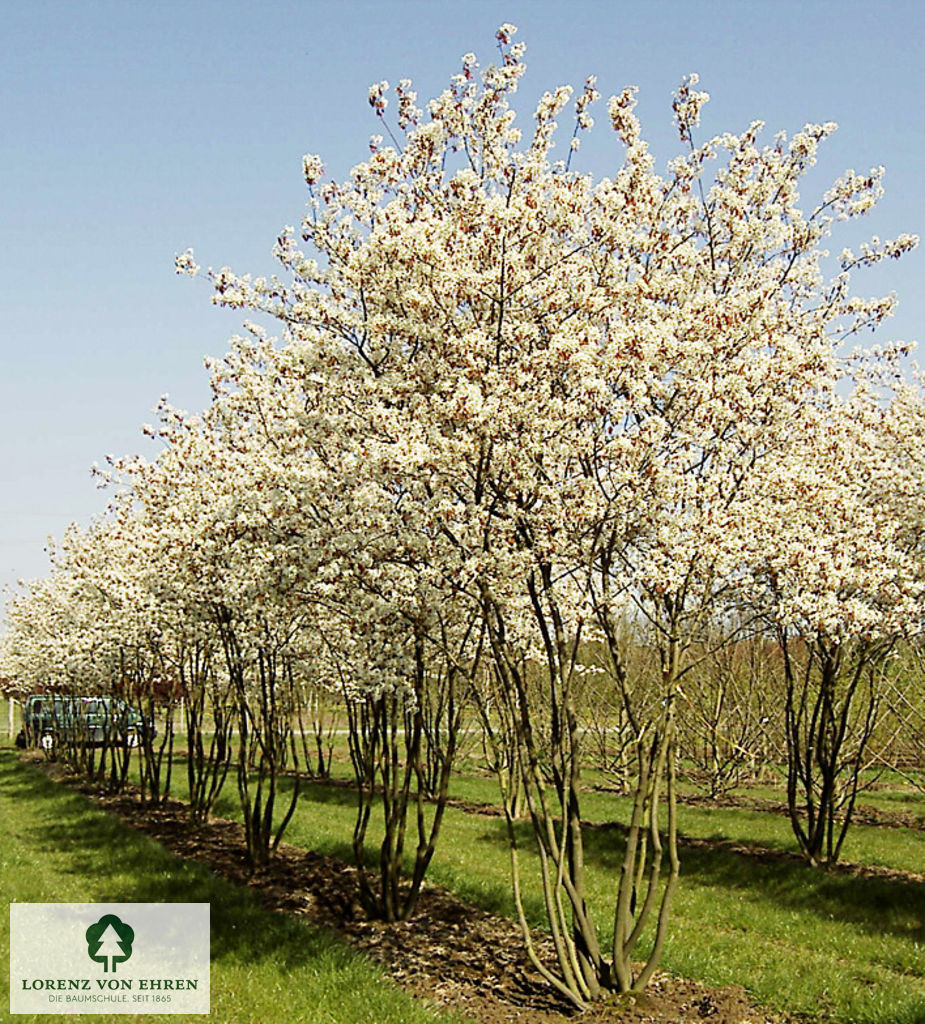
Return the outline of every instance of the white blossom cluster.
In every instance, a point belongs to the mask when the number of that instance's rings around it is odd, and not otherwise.
[[[613,176],[597,180],[552,160],[557,129],[573,93],[564,86],[542,95],[529,131],[516,127],[511,99],[524,75],[523,50],[507,24],[497,34],[501,62],[481,69],[470,53],[446,90],[420,108],[410,79],[396,86],[397,125],[388,128],[388,82],[373,84],[368,100],[387,131],[344,181],[326,181],[320,156],[303,157],[309,212],[278,239],[279,279],[210,271],[215,303],[271,316],[282,325],[278,341],[252,325],[210,369],[214,401],[198,418],[162,406],[159,458],[113,463],[123,494],[98,525],[65,537],[51,573],[12,605],[3,671],[26,686],[110,684],[132,655],[170,675],[203,643],[218,651],[232,634],[247,665],[263,650],[283,652],[316,679],[354,695],[404,687],[415,669],[415,648],[470,673],[478,660],[531,651],[569,673],[568,642],[630,605],[668,632],[694,628],[704,607],[753,600],[782,623],[837,636],[919,628],[920,574],[912,513],[921,516],[921,389],[911,381],[892,404],[842,351],[844,338],[889,316],[890,301],[855,298],[849,271],[908,251],[918,240],[909,235],[842,253],[842,274],[825,279],[822,248],[835,222],[865,214],[880,196],[882,170],[846,175],[808,212],[797,206],[800,179],[834,125],[814,125],[761,146],[761,123],[696,144],[694,131],[708,97],[688,77],[675,97],[674,112],[683,151],[660,176],[643,137],[631,88],[606,104],[624,158]],[[599,95],[591,77],[574,105],[574,150]],[[199,270],[189,250],[177,258],[178,273]]]

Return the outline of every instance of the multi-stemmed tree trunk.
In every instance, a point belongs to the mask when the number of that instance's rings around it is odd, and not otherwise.
[[[459,671],[453,665],[434,672],[426,663],[424,644],[420,636],[415,641],[414,673],[407,688],[397,687],[378,694],[346,695],[350,751],[359,798],[353,838],[353,852],[358,869],[363,906],[371,917],[391,922],[406,920],[414,910],[427,869],[433,857],[446,805],[463,704],[459,692]],[[425,706],[431,684],[441,688],[440,702],[444,710],[444,726],[440,731],[425,735]],[[376,804],[381,804],[383,836],[379,848],[376,874],[370,871],[367,858],[368,829]],[[413,819],[413,862],[409,871],[404,864],[409,843],[409,818]]]
[[[142,799],[152,804],[164,804],[169,797],[172,778],[173,758],[178,701],[170,691],[158,701],[154,691],[150,691],[138,702],[145,721],[153,724],[159,716],[163,727],[155,733],[153,727],[140,729],[139,748],[141,763],[141,781]],[[163,715],[156,716],[159,709]]]
[[[659,960],[667,930],[668,915],[679,870],[676,828],[674,683],[679,671],[678,651],[672,647],[663,668],[664,700],[658,702],[655,714],[641,719],[625,671],[621,642],[605,615],[603,635],[610,657],[610,675],[634,730],[633,753],[636,771],[630,785],[634,806],[626,833],[621,871],[615,882],[613,944],[604,952],[586,892],[584,831],[581,813],[582,730],[577,710],[581,640],[580,630],[570,636],[557,604],[550,566],[543,566],[529,584],[533,613],[545,655],[545,664],[530,660],[508,643],[503,609],[486,594],[485,608],[492,658],[491,684],[480,702],[486,728],[496,745],[513,744],[507,755],[516,763],[539,860],[544,907],[556,955],[555,965],[544,962],[537,952],[525,912],[511,775],[500,775],[510,846],[515,904],[530,959],[543,976],[567,998],[581,1008],[611,992],[639,991],[647,984]],[[668,810],[664,821],[660,813],[663,794]]]
[[[184,700],[184,710],[187,744],[187,775],[190,817],[194,825],[205,824],[220,794],[233,760],[234,749],[233,740],[236,718],[236,708],[231,687],[227,679],[216,672],[210,646],[196,644],[180,664],[179,670]],[[210,733],[205,727],[211,723]]]
[[[230,683],[234,694],[238,735],[237,752],[237,785],[244,823],[248,863],[253,871],[266,865],[277,848],[295,810],[299,793],[298,765],[292,750],[291,736],[294,701],[286,682],[287,677],[283,667],[285,654],[267,644],[245,649],[231,616],[221,608],[217,615]],[[280,819],[275,819],[282,775],[290,763],[295,769],[291,794]]]
[[[787,792],[789,815],[793,831],[804,857],[815,867],[836,864],[849,829],[864,769],[868,767],[867,751],[877,723],[881,702],[882,662],[891,645],[860,640],[839,641],[819,635],[803,640],[779,631],[786,686],[786,732],[788,755]]]

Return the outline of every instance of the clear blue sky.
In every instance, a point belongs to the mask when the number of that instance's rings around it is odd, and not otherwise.
[[[164,392],[179,406],[198,409],[208,400],[202,355],[221,355],[242,317],[212,308],[206,283],[174,276],[173,256],[190,245],[203,265],[261,274],[274,271],[270,250],[280,226],[297,223],[305,204],[299,163],[304,152],[319,153],[336,175],[364,157],[368,137],[379,127],[365,99],[372,80],[412,77],[422,99],[441,89],[466,50],[491,60],[497,24],[514,21],[527,48],[528,72],[519,98],[525,113],[541,91],[594,74],[605,97],[632,83],[640,86],[639,116],[661,162],[674,155],[670,95],[684,74],[696,70],[711,96],[703,131],[738,131],[756,117],[791,134],[808,121],[836,120],[841,127],[806,184],[807,205],[843,170],[885,164],[887,196],[864,228],[885,238],[906,231],[925,235],[923,87],[925,4],[914,2],[746,2],[589,2],[585,0],[310,2],[235,0],[192,2],[54,2],[6,0],[0,4],[0,283],[0,587],[46,572],[45,541],[74,520],[85,524],[108,500],[93,484],[89,467],[110,453],[148,452],[139,428]],[[857,283],[863,293],[897,290],[901,305],[883,338],[914,339],[924,334],[923,251]],[[600,175],[621,158],[599,106],[594,144],[582,148],[582,165]],[[835,251],[858,238],[835,238]]]

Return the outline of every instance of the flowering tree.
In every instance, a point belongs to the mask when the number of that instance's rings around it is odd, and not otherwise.
[[[922,389],[898,382],[899,349],[850,354],[844,342],[888,317],[893,300],[853,297],[851,271],[909,251],[913,235],[843,251],[833,277],[823,247],[837,222],[868,213],[880,195],[882,170],[846,175],[804,212],[797,188],[833,125],[813,125],[759,146],[760,123],[698,143],[695,136],[706,95],[687,79],[673,103],[682,153],[659,175],[635,117],[632,89],[608,101],[608,116],[625,152],[613,175],[596,181],[570,167],[598,95],[592,78],[576,98],[568,159],[552,160],[556,124],[573,95],[563,87],[539,100],[531,138],[522,139],[510,102],[525,69],[512,25],[498,31],[500,63],[480,70],[473,55],[424,113],[408,80],[397,86],[397,123],[344,182],[324,183],[320,159],[304,158],[311,205],[299,232],[284,230],[277,246],[287,282],[213,273],[216,301],[269,313],[283,323],[282,347],[263,339],[239,346],[216,376],[216,400],[206,420],[235,497],[210,509],[205,537],[223,551],[205,560],[235,615],[235,636],[266,684],[272,669],[291,682],[322,647],[330,670],[351,693],[355,763],[368,793],[378,784],[368,765],[388,763],[378,912],[389,919],[408,915],[434,848],[442,804],[424,824],[424,793],[446,794],[463,682],[501,746],[496,761],[521,789],[534,834],[556,960],[545,963],[533,948],[521,897],[513,800],[506,797],[517,905],[531,957],[548,981],[577,1005],[647,985],[661,954],[679,870],[675,808],[678,709],[704,663],[766,616],[782,641],[793,828],[809,860],[831,862],[839,856],[876,719],[886,661],[897,637],[917,631],[922,584]],[[621,871],[614,880],[613,931],[600,929],[586,900],[581,809],[582,699],[591,667],[618,701],[635,770]],[[424,767],[428,706],[447,707],[449,727]],[[409,811],[417,812],[418,840],[409,885],[400,878]],[[372,108],[386,125],[387,85],[371,89]],[[398,735],[403,737],[404,772],[395,772]]]
[[[460,664],[472,671],[478,634],[472,609],[467,612],[434,571],[432,548],[437,541],[436,530],[408,531],[410,497],[390,466],[373,470],[365,447],[374,434],[375,410],[351,378],[339,379],[325,360],[329,354],[292,344],[279,351],[255,328],[251,342],[240,341],[222,364],[212,368],[218,401],[212,413],[247,438],[246,446],[260,445],[260,463],[245,490],[272,529],[263,540],[284,553],[274,555],[303,617],[299,635],[303,662],[314,683],[340,693],[347,708],[351,756],[358,788],[358,811],[353,843],[366,910],[387,920],[404,919],[413,909],[439,833],[460,722]],[[381,803],[385,836],[379,848],[378,881],[372,882],[366,870],[366,833],[375,803]],[[406,829],[413,813],[417,840],[410,877],[405,880]],[[442,723],[426,714],[433,702],[442,709]]]
[[[137,704],[162,678],[156,607],[144,592],[144,550],[137,537],[115,516],[102,517],[85,531],[72,526],[52,551],[52,575],[30,585],[28,591],[12,603],[4,653],[12,672],[38,692],[55,692],[68,699],[59,702],[58,752],[79,769],[117,789],[125,785],[133,745],[138,744],[144,795],[156,800],[164,796],[169,785],[169,728],[156,746],[150,729],[141,723],[129,736],[122,698]],[[163,761],[168,765],[163,779],[159,770]]]
[[[880,171],[843,177],[808,214],[797,206],[797,185],[833,125],[813,126],[759,148],[760,124],[698,144],[693,138],[706,95],[685,81],[673,105],[683,152],[659,175],[635,117],[632,89],[608,101],[608,117],[625,150],[615,174],[597,181],[570,168],[598,92],[590,78],[576,100],[568,160],[552,160],[557,121],[573,95],[562,87],[539,100],[532,138],[522,139],[510,102],[525,69],[512,25],[498,31],[500,63],[481,70],[472,54],[424,114],[407,79],[397,85],[397,123],[344,182],[326,182],[319,157],[303,159],[310,207],[299,233],[285,228],[276,245],[287,281],[211,272],[216,302],[269,314],[283,324],[281,345],[253,326],[212,369],[213,403],[200,419],[163,406],[159,458],[116,463],[129,490],[108,527],[68,541],[53,577],[15,608],[10,663],[29,658],[44,677],[62,682],[96,672],[101,687],[130,676],[150,693],[156,678],[179,680],[187,699],[193,815],[204,818],[231,759],[230,725],[237,726],[237,778],[252,865],[262,865],[280,839],[299,790],[278,815],[279,775],[298,763],[292,725],[307,685],[336,688],[345,698],[359,798],[354,843],[367,909],[391,921],[410,914],[435,847],[459,728],[461,689],[473,692],[499,769],[509,830],[515,899],[530,957],[546,979],[577,1005],[646,986],[660,958],[679,870],[675,805],[678,706],[696,686],[698,667],[750,629],[747,607],[773,621],[784,650],[793,825],[810,859],[837,857],[836,813],[850,809],[873,718],[864,712],[845,803],[834,786],[861,683],[873,694],[880,655],[914,612],[918,526],[901,508],[916,483],[894,486],[904,428],[916,415],[907,396],[887,411],[868,381],[889,359],[841,359],[844,338],[883,320],[891,303],[851,297],[849,271],[910,249],[912,236],[842,254],[842,272],[827,280],[821,246],[836,220],[865,214],[880,193]],[[613,894],[613,931],[600,929],[586,898],[581,807],[582,701],[591,675],[619,712],[632,806]],[[546,963],[534,949],[523,903],[514,817],[524,807],[533,830],[555,960]],[[376,881],[366,869],[366,831],[380,794],[384,828]],[[201,722],[207,692],[220,723],[211,757],[202,749]],[[388,86],[371,88],[371,107],[386,125]],[[417,836],[410,878],[403,867],[412,814]],[[444,709],[441,729],[426,717],[430,708]],[[808,810],[805,826],[795,813],[800,792]],[[189,252],[177,268],[196,270]]]
[[[283,323],[290,352],[340,403],[330,442],[364,484],[351,489],[352,512],[396,528],[395,554],[478,614],[490,659],[490,707],[502,707],[536,837],[557,963],[535,963],[551,982],[580,1006],[612,989],[641,989],[661,954],[678,868],[674,808],[675,708],[692,655],[719,610],[750,588],[757,566],[783,558],[795,536],[805,534],[812,581],[857,538],[849,529],[822,539],[817,512],[834,494],[798,488],[793,472],[817,472],[832,424],[860,414],[834,400],[850,369],[837,356],[843,338],[888,315],[890,300],[856,300],[849,291],[850,266],[901,254],[916,242],[910,235],[843,256],[843,273],[826,281],[820,245],[836,220],[859,216],[876,203],[881,172],[845,175],[808,214],[797,207],[797,185],[833,125],[812,125],[759,149],[760,124],[698,144],[693,137],[706,96],[691,77],[677,93],[674,110],[684,152],[659,176],[634,114],[632,89],[608,101],[608,115],[626,153],[614,176],[596,181],[569,168],[598,92],[590,79],[577,99],[568,161],[551,159],[557,119],[572,97],[567,87],[545,94],[536,109],[533,136],[524,142],[509,103],[523,73],[523,48],[506,25],[498,33],[501,61],[482,70],[468,53],[448,89],[421,110],[409,80],[397,86],[397,134],[372,139],[369,157],[342,182],[323,183],[323,164],[313,155],[303,161],[311,201],[299,235],[314,252],[302,253],[294,229],[283,230],[276,249],[289,281],[211,273],[217,303],[272,314]],[[632,727],[637,779],[623,867],[615,886],[614,934],[606,954],[585,898],[576,695],[585,639],[606,650],[606,670]],[[660,676],[660,700],[644,708],[635,703],[622,623],[628,613],[647,625]],[[370,90],[370,104],[386,124],[387,82]],[[384,574],[389,561],[374,543],[368,547],[368,572]],[[658,813],[667,779],[667,834]],[[792,588],[805,600],[813,591],[811,581]],[[641,970],[632,960],[649,933]],[[786,494],[789,526],[776,515]],[[178,269],[195,269],[188,253]]]
[[[825,405],[820,436],[794,439],[798,457],[780,479],[768,508],[781,521],[779,544],[764,558],[785,683],[785,729],[788,757],[788,802],[794,833],[804,854],[811,864],[832,864],[838,859],[851,820],[863,768],[868,767],[868,750],[878,722],[889,660],[898,638],[918,632],[921,576],[917,561],[915,473],[897,457],[896,435],[906,433],[910,421],[898,412],[903,402],[871,388],[866,367],[856,391],[845,401],[833,396]],[[884,378],[891,362],[884,359],[875,376]],[[813,516],[814,530],[806,530],[807,516]]]
[[[246,420],[230,416],[218,399],[200,420],[164,406],[159,434],[166,447],[156,461],[126,460],[116,467],[130,485],[135,508],[156,533],[160,560],[170,567],[161,582],[162,596],[181,611],[188,625],[178,667],[194,688],[189,694],[188,724],[200,722],[205,688],[210,689],[217,728],[214,758],[208,766],[200,763],[190,778],[199,817],[207,812],[229,762],[231,723],[237,728],[237,782],[244,816],[249,860],[255,868],[264,863],[276,846],[295,807],[297,784],[280,821],[276,817],[279,778],[297,755],[292,739],[295,688],[289,663],[305,609],[295,597],[282,560],[286,552],[275,533],[271,509],[262,501],[260,488],[265,482],[259,439],[249,438]],[[221,651],[222,674],[216,679],[214,656]],[[189,736],[192,753],[202,740],[198,734]]]

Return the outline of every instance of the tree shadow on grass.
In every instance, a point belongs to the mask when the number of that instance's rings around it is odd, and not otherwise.
[[[696,841],[696,845],[680,840],[682,885],[685,879],[734,894],[756,895],[774,905],[810,913],[821,919],[847,923],[865,933],[876,936],[891,934],[916,944],[925,941],[925,886],[920,882],[900,877],[877,877],[858,875],[837,868],[829,871],[814,869],[798,858],[779,850],[732,848],[724,843]],[[615,824],[589,826],[584,832],[585,861],[590,867],[616,875],[620,869],[625,846],[625,827]],[[506,847],[509,839],[502,820],[478,835],[478,841]],[[516,821],[514,828],[519,847],[531,852],[535,846],[531,824]]]
[[[223,880],[204,867],[171,854],[158,843],[134,831],[109,812],[90,806],[84,797],[61,788],[36,769],[0,753],[0,801],[31,801],[36,807],[35,820],[30,822],[27,805],[17,826],[17,838],[39,850],[52,849],[64,862],[57,870],[88,880],[84,899],[99,893],[101,902],[209,903],[211,907],[211,959],[259,964],[265,960],[287,973],[323,958],[327,965],[348,967],[358,956],[332,934],[287,916],[273,913],[261,907],[255,894]],[[46,800],[56,800],[54,821],[48,821]]]
[[[925,941],[925,886],[911,879],[857,875],[837,869],[827,871],[816,869],[794,857],[726,849],[721,846],[681,846],[682,874],[703,885],[722,888],[731,892],[759,894],[775,905],[811,913],[820,919],[844,922],[865,933],[876,936],[891,934],[904,940],[919,943]]]
[[[358,797],[355,789],[348,782],[336,782],[303,777],[300,781],[300,807],[304,802],[318,804],[343,806],[355,810],[357,805]],[[216,807],[216,814],[234,818],[240,815],[240,808],[232,780],[230,788],[224,788]],[[291,796],[294,781],[291,776],[281,776],[277,783],[277,803],[280,807],[285,804]]]
[[[300,781],[300,800],[304,798],[312,803],[323,804],[331,804],[345,806],[355,810],[358,802],[358,793],[352,784],[346,780],[337,782],[329,780],[321,780],[302,777]],[[286,779],[287,791],[291,791],[292,779]]]

